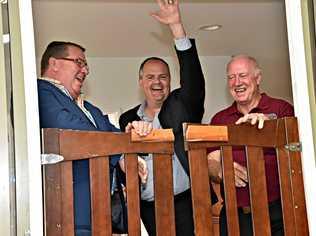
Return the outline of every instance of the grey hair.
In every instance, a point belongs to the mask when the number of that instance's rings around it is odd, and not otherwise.
[[[233,61],[234,62],[236,60],[241,59],[245,59],[249,61],[254,67],[255,71],[255,76],[256,76],[262,73],[262,70],[257,60],[253,57],[246,54],[236,54],[238,55],[233,55],[229,62],[227,63],[226,70],[228,72],[229,67]]]

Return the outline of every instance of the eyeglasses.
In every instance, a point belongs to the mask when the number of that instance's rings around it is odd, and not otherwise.
[[[55,58],[57,59],[71,61],[73,62],[81,68],[87,67],[85,68],[89,69],[88,65],[86,61],[80,58],[72,59],[74,58],[67,58],[64,57],[60,58]]]

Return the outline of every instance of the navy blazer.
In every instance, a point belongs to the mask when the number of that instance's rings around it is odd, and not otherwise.
[[[116,128],[110,122],[107,115],[103,115],[100,109],[85,101],[84,104],[85,108],[91,113],[96,123],[97,127],[95,127],[73,100],[70,98],[59,89],[49,82],[42,80],[38,80],[38,92],[39,104],[40,126],[42,128],[55,128],[79,130],[100,131],[120,131]],[[89,160],[81,160],[73,163],[74,200],[75,228],[77,232],[81,230],[86,232],[91,230],[91,220],[90,197],[89,174]],[[119,155],[111,158],[110,165],[111,172],[119,159]]]

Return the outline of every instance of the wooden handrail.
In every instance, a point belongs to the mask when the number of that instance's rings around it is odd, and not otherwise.
[[[131,141],[134,142],[173,142],[174,140],[174,136],[172,130],[173,129],[153,129],[149,134],[143,137],[138,135],[134,130],[132,130],[131,135]]]

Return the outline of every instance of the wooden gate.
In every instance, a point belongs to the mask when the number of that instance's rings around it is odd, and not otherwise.
[[[205,214],[206,208],[209,201],[208,195],[203,191],[204,187],[209,185],[209,178],[205,167],[207,164],[206,149],[210,147],[220,147],[222,155],[223,181],[225,195],[224,200],[226,207],[226,211],[229,235],[239,235],[239,227],[233,165],[232,146],[245,146],[250,196],[253,230],[254,235],[271,235],[268,207],[265,170],[263,148],[276,148],[280,185],[285,235],[309,235],[306,211],[303,181],[297,124],[296,118],[285,118],[266,122],[264,128],[260,130],[250,124],[222,126],[194,125],[186,125],[184,132],[186,143],[186,148],[189,152],[189,160],[191,177],[192,193],[194,212],[194,219],[201,214]],[[199,222],[194,223],[197,235],[205,235],[205,228],[212,228],[212,221],[206,221],[204,225],[200,225]]]

